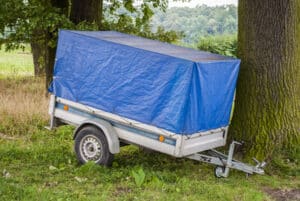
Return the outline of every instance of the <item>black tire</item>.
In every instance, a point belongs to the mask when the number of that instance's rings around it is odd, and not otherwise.
[[[76,155],[78,160],[81,164],[83,164],[89,161],[95,161],[96,164],[107,166],[111,166],[113,161],[114,155],[110,153],[107,140],[102,130],[98,129],[97,127],[91,126],[86,126],[81,129],[80,129],[76,135],[75,140],[75,147],[74,145]]]

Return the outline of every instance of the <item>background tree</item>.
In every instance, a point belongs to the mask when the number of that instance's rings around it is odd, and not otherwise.
[[[15,49],[21,47],[26,43],[30,43],[32,48],[34,65],[34,69],[35,75],[40,75],[46,73],[46,88],[51,80],[49,74],[52,73],[54,61],[56,40],[58,27],[72,27],[72,23],[68,19],[67,12],[68,14],[68,0],[30,0],[26,1],[20,0],[12,0],[10,1],[0,0],[1,7],[0,18],[0,32],[4,33],[5,29],[9,28],[13,32],[0,40],[0,45],[5,44],[7,50]]]
[[[230,34],[236,35],[237,31],[237,7],[234,5],[228,5],[212,7],[209,7],[205,5],[201,5],[194,8],[182,7],[177,7],[169,8],[164,12],[155,9],[155,14],[151,21],[152,29],[155,30],[160,26],[164,27],[167,30],[173,30],[180,31],[184,32],[185,37],[183,38],[182,42],[191,45],[198,43],[199,39],[203,39],[205,37],[210,37],[216,35],[232,35]]]
[[[235,35],[216,35],[218,36],[213,36],[200,38],[198,45],[197,43],[197,48],[200,50],[208,51],[214,53],[224,55],[226,56],[237,57],[237,36]]]
[[[91,23],[94,23],[100,26],[100,24],[102,20],[102,9],[103,1],[101,0],[72,0],[71,8],[70,19],[73,23],[78,24],[84,21]]]
[[[13,49],[18,48],[25,43],[31,43],[34,62],[35,75],[46,74],[46,89],[51,81],[52,76],[58,31],[59,28],[85,30],[107,30],[111,29],[118,30],[128,33],[145,36],[145,37],[154,38],[169,42],[176,40],[181,36],[173,31],[166,31],[162,28],[158,29],[156,33],[151,33],[149,26],[149,21],[153,14],[152,9],[156,8],[165,9],[167,5],[167,0],[151,0],[144,2],[138,7],[134,7],[132,0],[121,1],[117,0],[106,1],[100,0],[32,0],[25,1],[23,0],[14,0],[8,1],[4,0],[0,0],[0,34],[4,35],[7,28],[11,29],[12,33],[0,39],[0,44],[5,44],[7,49]],[[102,18],[104,11],[105,11],[107,19]],[[108,20],[114,16],[114,21]],[[105,1],[106,7],[102,7]],[[124,11],[120,15],[120,10]]]
[[[235,111],[230,132],[234,132],[236,137],[247,141],[248,150],[250,150],[250,155],[257,155],[261,158],[268,157],[279,153],[284,150],[294,155],[299,154],[300,134],[300,1],[288,0],[240,0],[238,10],[239,17],[238,36],[238,48],[239,56],[242,61],[238,83],[236,97]]]
[[[55,53],[55,48],[53,45],[49,45],[53,37],[53,33],[58,29],[52,26],[52,28],[48,27],[31,27],[31,32],[30,42],[32,53],[33,53],[34,71],[35,76],[40,76],[44,74],[44,73],[49,74],[49,71],[53,71],[53,61],[50,59],[46,59],[46,57],[52,58]],[[39,1],[29,1],[29,6],[49,8],[53,8],[56,13],[63,16],[67,17],[68,13],[68,0],[52,0],[47,2]],[[33,13],[31,21],[37,20],[39,24],[43,22],[44,17],[38,16],[43,13],[38,12],[43,10],[37,10],[36,16]],[[49,83],[50,79],[48,76],[46,83]]]

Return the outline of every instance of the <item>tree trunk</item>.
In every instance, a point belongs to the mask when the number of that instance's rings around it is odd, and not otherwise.
[[[44,32],[40,30],[35,30],[32,34],[31,42],[30,42],[32,54],[33,56],[34,72],[34,76],[41,76],[45,74],[44,62],[45,52],[45,46],[43,42],[44,36]]]
[[[46,79],[46,89],[48,89],[50,83],[51,83],[53,75],[53,72],[55,61],[56,47],[50,47],[48,44],[51,39],[52,41],[54,37],[52,33],[48,30],[46,30],[46,32],[44,34],[44,44],[43,44],[45,48],[43,49],[45,50],[44,57],[45,60],[44,60]],[[54,8],[59,8],[62,15],[68,15],[69,4],[69,0],[51,0],[51,6],[56,7]]]
[[[47,45],[46,45],[45,58],[45,66],[46,80],[45,85],[46,83],[46,88],[47,90],[52,80],[54,67],[55,62],[56,48],[57,47],[51,47]],[[52,35],[48,33],[48,35],[46,37],[46,44],[47,44],[49,40],[51,40]]]
[[[33,41],[29,44],[31,45],[31,49],[33,57],[34,71],[34,76],[41,76],[45,73],[42,61],[43,57],[43,53],[44,49],[43,49],[42,45],[41,45],[36,42]]]
[[[72,0],[72,4],[71,9],[70,18],[73,23],[78,24],[84,21],[92,23],[94,22],[100,27],[102,16],[102,10],[103,0]]]
[[[271,157],[280,151],[299,151],[300,133],[300,23],[300,1],[296,0],[239,0],[238,12],[239,16],[239,21],[238,46],[239,56],[242,60],[236,95],[235,111],[230,132],[236,138],[245,140],[249,155],[254,155],[261,159]]]

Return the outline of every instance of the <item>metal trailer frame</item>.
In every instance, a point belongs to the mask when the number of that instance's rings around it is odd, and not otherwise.
[[[59,125],[60,122],[76,126],[74,134],[74,139],[80,129],[87,125],[93,125],[102,130],[107,140],[110,153],[115,154],[120,152],[120,142],[137,145],[176,157],[185,157],[191,159],[216,165],[215,172],[215,176],[220,177],[227,177],[229,173],[229,169],[236,169],[251,174],[255,173],[260,174],[265,174],[263,169],[266,164],[265,162],[260,163],[256,160],[257,166],[252,166],[233,159],[235,145],[241,143],[234,141],[232,142],[229,149],[228,156],[215,150],[215,148],[225,146],[227,137],[228,127],[224,127],[208,131],[195,133],[191,135],[181,135],[150,125],[144,124],[140,122],[126,118],[75,102],[51,95],[49,107],[49,113],[51,117],[48,129],[52,129]],[[199,153],[208,150],[207,155]]]

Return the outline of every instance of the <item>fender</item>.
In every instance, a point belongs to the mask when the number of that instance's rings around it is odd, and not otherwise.
[[[109,147],[109,151],[113,154],[119,153],[120,151],[120,144],[119,139],[117,133],[113,127],[109,122],[99,119],[89,119],[84,121],[75,129],[73,139],[75,139],[78,132],[80,130],[84,127],[90,125],[94,126],[103,131],[104,134],[108,142]]]

